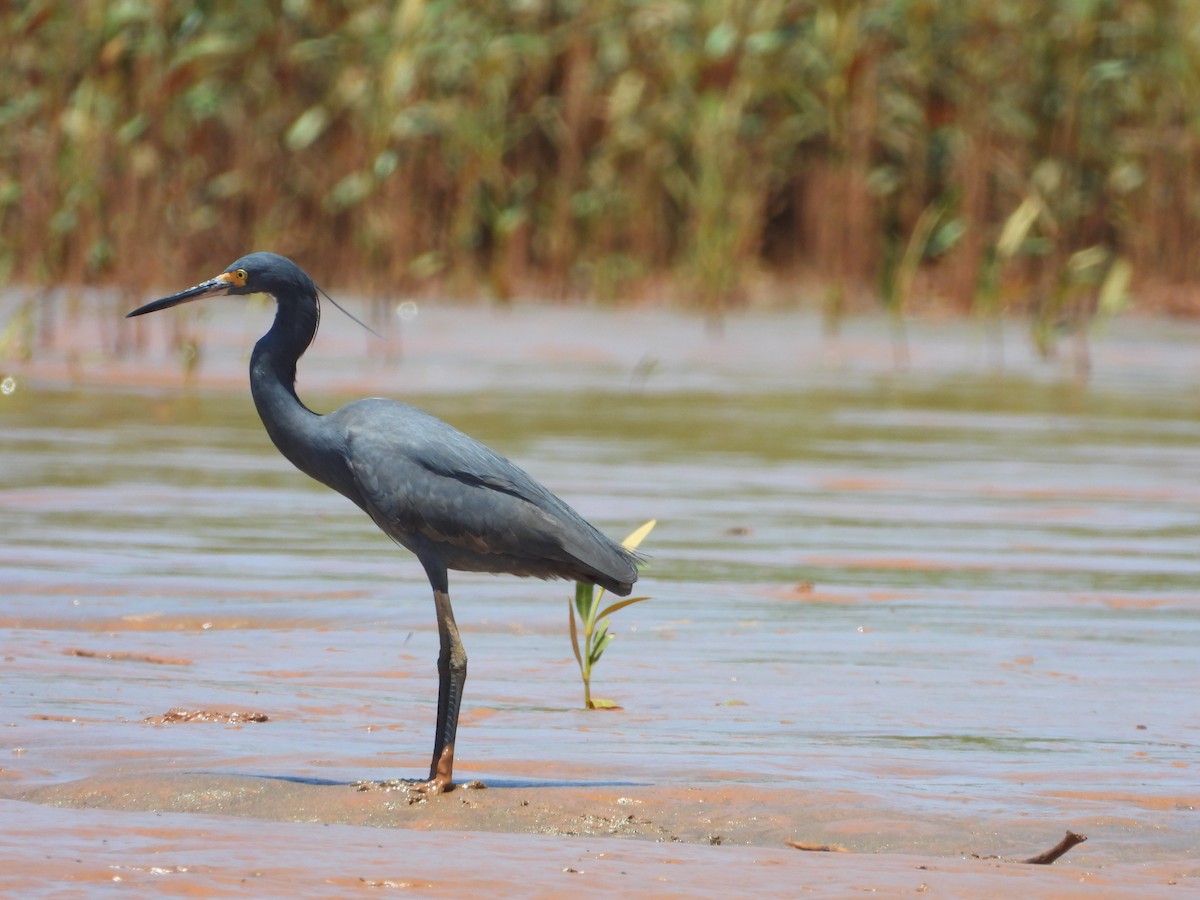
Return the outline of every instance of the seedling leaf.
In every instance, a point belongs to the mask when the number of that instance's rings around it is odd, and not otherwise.
[[[596,664],[609,644],[615,639],[615,635],[608,632],[607,627],[607,623],[602,623],[599,629],[599,633],[594,640],[589,652],[589,663],[593,666]]]
[[[575,617],[575,611],[570,602],[568,602],[570,635],[574,656],[582,671],[583,664],[579,646],[577,629]]]
[[[612,604],[598,614],[598,618],[605,618],[622,609],[633,604],[650,599],[649,597],[644,596],[640,597],[627,598]]]
[[[587,623],[590,619],[590,613],[594,607],[595,601],[593,585],[577,582],[575,596],[575,606],[582,622]]]
[[[645,538],[653,529],[657,523],[656,518],[648,521],[625,538],[621,543],[628,550],[635,550]]]

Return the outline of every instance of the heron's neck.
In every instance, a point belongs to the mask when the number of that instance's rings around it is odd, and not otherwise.
[[[304,471],[310,471],[304,458],[305,436],[312,433],[314,419],[320,418],[301,402],[295,391],[297,361],[307,348],[315,335],[319,314],[316,297],[298,299],[292,298],[278,303],[276,316],[272,327],[255,345],[250,362],[251,391],[258,412],[270,437],[283,455]]]

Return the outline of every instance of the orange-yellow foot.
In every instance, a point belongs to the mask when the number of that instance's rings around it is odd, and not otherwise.
[[[453,773],[454,752],[453,743],[444,747],[433,767],[428,781],[416,788],[420,791],[429,794],[435,794],[449,792],[454,788]]]
[[[444,748],[428,780],[424,782],[420,781],[399,779],[380,782],[368,781],[355,782],[354,785],[359,791],[382,790],[388,791],[399,790],[411,795],[409,803],[422,802],[427,796],[451,792],[458,786],[453,779],[453,746]],[[474,780],[460,786],[468,790],[483,789],[487,786],[482,781]]]

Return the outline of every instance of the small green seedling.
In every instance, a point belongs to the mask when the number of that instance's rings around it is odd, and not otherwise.
[[[574,654],[579,666],[583,683],[585,707],[589,709],[618,708],[612,700],[592,699],[590,691],[591,671],[615,636],[608,631],[609,617],[623,608],[651,598],[645,596],[626,598],[601,609],[600,602],[605,590],[590,584],[577,583],[574,602],[568,602],[570,617],[570,633]],[[622,546],[629,550],[635,550],[656,525],[656,520],[649,520],[622,541]],[[576,619],[577,612],[583,631],[583,642],[581,647]]]

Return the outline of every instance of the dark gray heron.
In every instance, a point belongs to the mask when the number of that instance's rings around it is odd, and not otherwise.
[[[404,403],[383,399],[360,399],[323,416],[307,408],[295,393],[296,364],[315,337],[319,318],[318,288],[309,276],[290,260],[274,253],[258,252],[244,256],[215,277],[173,295],[148,303],[127,315],[138,316],[213,295],[269,294],[278,304],[273,325],[255,345],[250,361],[250,387],[256,408],[274,445],[296,468],[355,502],[389,538],[413,552],[423,565],[433,590],[440,644],[438,713],[430,773],[421,789],[434,793],[452,789],[455,736],[468,661],[455,621],[448,591],[448,569],[589,582],[625,597],[638,577],[634,554],[612,541],[520,468],[472,438],[426,412]]]

